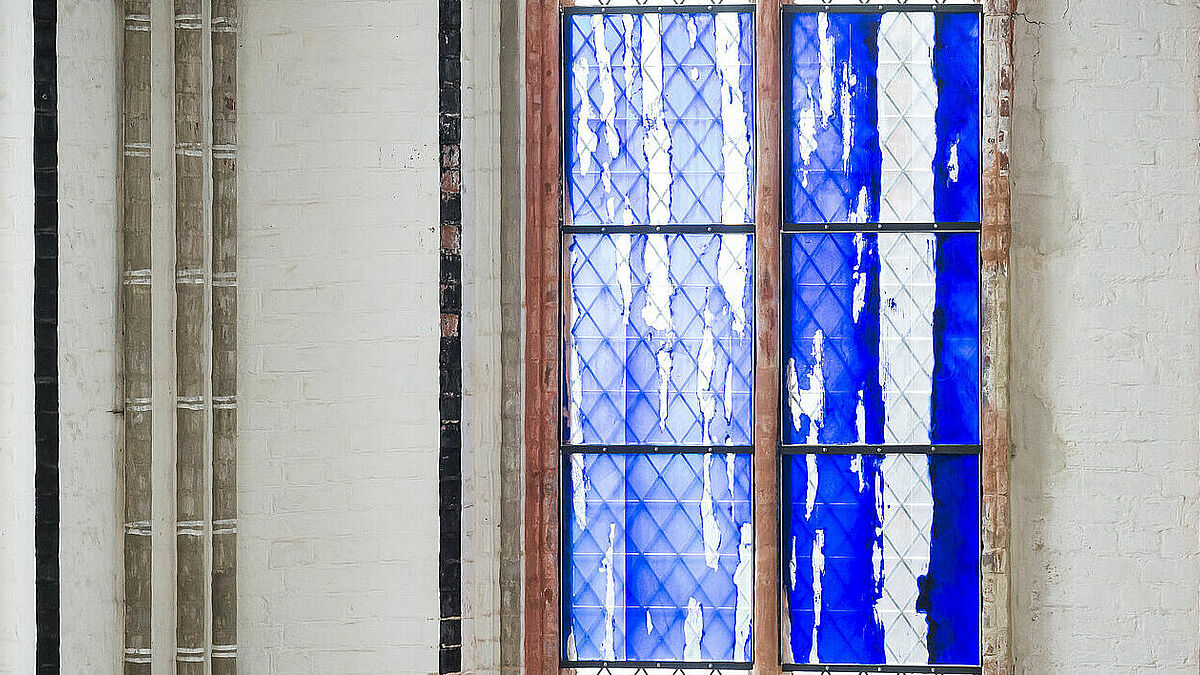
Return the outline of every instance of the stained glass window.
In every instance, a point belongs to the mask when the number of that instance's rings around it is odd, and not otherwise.
[[[782,14],[782,121],[780,142],[780,395],[779,416],[779,512],[756,516],[780,519],[780,651],[784,669],[814,672],[980,672],[980,475],[980,12],[970,0],[906,7],[834,0],[816,5],[785,4]],[[754,7],[693,0],[575,0],[562,3],[563,139],[561,420],[562,666],[584,673],[730,672],[750,668],[758,635],[754,623],[754,537],[755,225]]]
[[[752,15],[746,11],[608,11],[579,9],[564,13],[564,158],[566,207],[561,228],[565,279],[562,401],[564,666],[608,668],[602,664],[749,664],[753,648],[753,583],[752,442],[754,201]]]
[[[784,12],[782,313],[781,462],[781,651],[784,662],[797,668],[853,672],[865,666],[959,666],[976,673],[980,664],[980,320],[979,316],[980,122],[980,18],[976,6],[946,5],[937,10],[878,11],[862,6]]]

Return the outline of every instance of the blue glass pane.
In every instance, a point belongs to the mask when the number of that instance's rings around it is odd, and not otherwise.
[[[785,216],[793,223],[856,222],[975,222],[979,220],[979,50],[979,16],[975,13],[888,12],[884,13],[800,13],[787,14],[784,24],[784,142]]]
[[[748,13],[635,14],[575,15],[566,17],[566,135],[564,151],[568,178],[569,222],[575,224],[749,224],[753,215],[753,128],[752,15]]]
[[[979,395],[978,236],[972,233],[940,234],[813,234],[785,235],[783,249],[783,404],[782,437],[786,444],[979,444]]]
[[[748,660],[752,653],[753,528],[751,506],[751,455],[679,454],[636,455],[588,454],[564,457],[564,521],[568,536],[564,567],[569,598],[565,654],[569,660]]]
[[[573,444],[746,445],[752,443],[753,321],[753,236],[745,235],[588,234],[569,237],[570,285],[567,312],[570,329],[566,355],[565,420],[564,439]]]
[[[782,491],[784,544],[783,655],[787,663],[932,664],[979,665],[980,554],[978,457],[974,456],[876,455],[789,455],[784,458]]]

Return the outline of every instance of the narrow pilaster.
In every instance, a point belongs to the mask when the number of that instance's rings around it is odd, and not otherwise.
[[[236,102],[237,92],[237,0],[212,0],[211,15],[212,75],[212,167],[213,176],[212,241],[212,364],[211,386],[213,406],[212,513],[212,675],[235,675],[237,671],[237,585],[236,581],[237,519],[237,158]]]
[[[176,361],[176,673],[183,675],[205,675],[206,643],[205,486],[206,471],[205,324],[206,276],[205,261],[203,121],[202,100],[202,48],[203,26],[201,0],[174,0],[174,121],[175,125]]]
[[[148,675],[151,667],[152,577],[152,429],[151,202],[151,26],[149,0],[124,0],[123,63],[122,249],[123,263],[121,302],[123,335],[122,352],[124,371],[124,591],[125,595],[124,666],[125,675]]]

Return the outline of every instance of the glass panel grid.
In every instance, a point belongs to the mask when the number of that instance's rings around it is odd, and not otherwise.
[[[606,2],[564,13],[564,161],[566,211],[561,229],[564,265],[562,399],[564,667],[584,672],[722,671],[749,663],[753,652],[752,386],[753,380],[753,18],[745,11],[707,11],[689,1],[655,10],[653,0],[630,9]]]

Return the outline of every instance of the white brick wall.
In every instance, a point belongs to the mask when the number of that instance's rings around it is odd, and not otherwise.
[[[1012,267],[1014,457],[1012,488],[1014,639],[1019,674],[1193,674],[1197,672],[1200,571],[1200,479],[1198,442],[1200,383],[1200,168],[1197,68],[1200,63],[1200,9],[1195,2],[1112,2],[1108,0],[1049,0],[1021,3],[1024,14],[1016,23],[1016,106],[1013,124],[1014,233]]]
[[[32,76],[32,8],[30,3],[4,2],[0,4],[0,673],[20,674],[33,672],[35,628],[34,623],[33,481],[34,477],[33,338],[33,224],[32,127],[33,123]]]
[[[62,0],[59,4],[59,36],[73,36],[58,41],[59,58],[60,314],[60,498],[61,504],[60,559],[62,623],[62,673],[117,673],[122,653],[121,569],[122,561],[120,470],[119,438],[121,417],[110,412],[121,407],[117,378],[116,308],[118,296],[117,219],[118,116],[116,107],[118,67],[115,45],[118,18],[111,4],[89,0]]]
[[[437,672],[437,591],[438,295],[437,2],[433,0],[313,1],[257,0],[242,3],[240,82],[240,272],[241,410],[239,570],[241,668],[250,673],[295,675]]]

